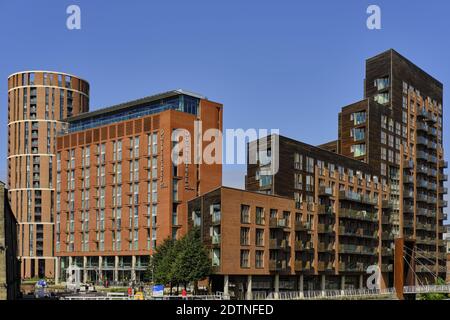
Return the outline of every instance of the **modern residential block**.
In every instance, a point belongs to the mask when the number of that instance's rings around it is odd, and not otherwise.
[[[278,135],[272,135],[249,143],[246,182],[246,191],[222,188],[209,193],[189,202],[190,223],[201,227],[205,241],[210,250],[216,274],[212,277],[216,290],[234,288],[236,296],[250,297],[258,291],[300,290],[354,288],[366,285],[368,266],[377,265],[381,273],[381,287],[392,287],[398,284],[433,283],[437,277],[445,278],[445,251],[442,239],[445,201],[442,196],[448,191],[442,183],[448,179],[444,171],[448,163],[443,159],[442,130],[442,85],[392,49],[366,61],[365,100],[344,107],[339,115],[339,139],[316,147]],[[395,250],[395,239],[402,239],[402,247]],[[295,230],[295,221],[301,222],[306,228]],[[230,258],[241,263],[228,263]],[[240,216],[250,217],[239,221]],[[283,225],[275,223],[280,218]],[[218,222],[215,216],[223,217]]]
[[[54,224],[54,200],[55,181],[53,173],[55,158],[55,148],[56,134],[62,127],[63,119],[89,110],[89,84],[78,77],[63,73],[47,71],[25,71],[13,74],[8,79],[8,186],[11,208],[19,223],[19,255],[21,259],[22,277],[26,278],[45,277],[54,278],[54,263],[55,259],[53,246]]]
[[[442,242],[444,213],[443,208],[448,205],[442,196],[448,192],[444,186],[447,176],[444,172],[448,162],[444,161],[443,138],[443,88],[442,84],[392,49],[366,60],[365,100],[343,108],[339,116],[339,135],[338,152],[368,163],[383,182],[390,186],[390,199],[394,204],[394,215],[398,217],[394,226],[398,236],[417,243],[415,247],[418,273],[433,273],[445,278],[445,250]]]

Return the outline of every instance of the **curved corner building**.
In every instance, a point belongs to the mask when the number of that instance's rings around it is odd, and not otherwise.
[[[26,71],[13,74],[8,77],[8,175],[9,197],[12,209],[19,223],[19,255],[21,259],[21,268],[22,278],[46,277],[54,278],[54,220],[53,222],[55,181],[52,172],[55,161],[55,144],[57,132],[61,130],[63,125],[62,120],[73,115],[88,111],[89,107],[89,86],[88,82],[75,76],[59,72],[43,71]]]

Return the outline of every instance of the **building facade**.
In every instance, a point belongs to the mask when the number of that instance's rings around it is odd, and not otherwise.
[[[186,201],[221,185],[221,163],[208,164],[195,160],[200,156],[208,143],[203,141],[202,133],[210,129],[222,129],[222,105],[208,100],[202,96],[180,90],[175,90],[72,117],[64,133],[57,137],[57,150],[54,174],[56,178],[55,207],[55,247],[57,259],[57,279],[64,280],[68,266],[76,266],[82,269],[83,282],[107,280],[111,283],[125,283],[129,281],[142,281],[145,277],[149,258],[156,246],[168,237],[176,238],[185,234],[187,228]],[[176,145],[183,150],[172,154]],[[177,157],[183,157],[184,163],[176,162]],[[217,137],[217,142],[221,147],[221,138]],[[200,155],[193,150],[198,147]]]
[[[0,182],[0,300],[8,299],[9,300],[18,298],[20,291],[20,281],[21,277],[20,272],[20,261],[18,257],[18,226],[17,221],[10,207],[8,199],[8,193],[3,182]]]
[[[316,147],[281,136],[273,135],[248,143],[248,161],[245,185],[246,191],[223,188],[211,192],[189,202],[190,223],[201,227],[205,243],[209,248],[216,273],[212,277],[216,290],[233,288],[235,295],[248,298],[260,291],[332,289],[366,287],[368,266],[377,265],[381,273],[380,284],[381,288],[397,286],[397,279],[401,278],[402,286],[418,283],[434,283],[437,277],[445,278],[445,264],[446,256],[443,239],[446,201],[444,200],[447,162],[443,158],[442,111],[442,84],[392,49],[366,61],[365,99],[345,107],[339,115],[338,139]]]
[[[390,186],[390,199],[394,205],[394,213],[397,217],[394,227],[397,235],[415,243],[416,272],[426,274],[431,270],[443,278],[445,271],[445,252],[443,240],[444,227],[442,222],[447,219],[443,211],[447,204],[444,195],[448,193],[444,183],[449,177],[443,172],[449,164],[444,160],[443,139],[443,84],[432,77],[394,50],[389,50],[366,61],[366,70],[364,100],[343,108],[339,116],[339,135],[338,152],[342,154],[368,163],[383,182]]]
[[[89,105],[89,84],[78,77],[63,73],[47,71],[26,71],[13,74],[8,78],[8,188],[11,207],[19,223],[19,255],[21,259],[22,277],[26,278],[45,277],[54,278],[54,263],[55,259],[53,246],[54,224],[54,198],[55,182],[53,172],[55,160],[55,144],[57,132],[62,128],[63,119],[79,113],[88,111]]]

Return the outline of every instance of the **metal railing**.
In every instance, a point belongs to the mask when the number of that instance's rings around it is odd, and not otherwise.
[[[266,300],[298,300],[333,299],[357,299],[374,297],[387,296],[394,296],[396,293],[395,288],[388,288],[384,289],[355,289],[333,290],[323,290],[303,291],[281,292],[272,292],[267,295]]]

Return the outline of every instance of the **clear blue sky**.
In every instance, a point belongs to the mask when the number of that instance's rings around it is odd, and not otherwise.
[[[183,88],[204,94],[212,100],[222,102],[225,108],[224,121],[226,128],[279,128],[281,134],[313,144],[317,144],[337,138],[337,113],[341,107],[363,97],[364,59],[393,47],[446,85],[450,83],[450,3],[446,1],[379,1],[352,0],[332,1],[263,1],[259,0],[123,1],[63,1],[12,1],[0,0],[0,38],[2,42],[0,59],[0,98],[4,111],[1,117],[1,128],[4,139],[0,139],[0,158],[6,159],[7,147],[7,76],[14,72],[27,69],[47,69],[77,74],[91,83],[91,110],[128,100],[175,88]],[[371,31],[366,28],[366,9],[370,3],[380,5],[382,12],[382,30]],[[82,30],[70,32],[66,27],[66,7],[74,3],[81,7]],[[231,185],[242,185],[244,167],[224,167],[224,182]],[[445,126],[445,149],[450,152],[449,126]],[[1,167],[0,178],[6,179],[6,160]],[[450,104],[445,94],[444,110]],[[448,123],[448,112],[445,112],[444,124]]]

